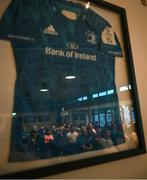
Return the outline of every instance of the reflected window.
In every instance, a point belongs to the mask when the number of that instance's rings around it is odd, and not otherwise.
[[[130,126],[131,120],[129,108],[128,106],[123,106],[124,115],[124,119],[126,123],[128,126],[129,128]]]
[[[82,101],[83,99],[82,98],[78,98],[78,101]]]
[[[86,95],[84,98],[83,96],[83,101],[87,100],[88,98]]]
[[[86,115],[87,113],[83,111],[84,112],[80,112],[79,115],[80,122],[81,121],[86,121]]]
[[[73,112],[73,116],[71,117],[73,117],[73,121],[78,121],[78,112]]]
[[[96,94],[94,94],[93,93],[92,98],[97,98],[99,96],[97,92]]]
[[[99,117],[98,112],[99,111],[95,110],[93,112],[93,121],[94,123],[98,123],[99,125]]]
[[[100,92],[99,94],[100,98],[102,96],[106,96],[107,94],[105,90],[104,92]]]
[[[110,108],[108,111],[107,109],[106,120],[109,125],[112,120],[112,113]]]
[[[112,89],[110,90],[108,90],[107,93],[109,95],[114,93],[114,90]]]
[[[99,116],[100,120],[100,127],[104,127],[105,125],[105,114],[101,114],[100,112]]]

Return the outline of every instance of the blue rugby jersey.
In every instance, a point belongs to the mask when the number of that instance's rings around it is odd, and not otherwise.
[[[73,101],[73,108],[78,106],[77,98],[87,96],[89,100],[94,93],[106,92],[109,90],[113,90],[113,94],[97,99],[95,103],[92,99],[88,101],[88,106],[110,103],[115,103],[115,120],[120,121],[119,107],[115,81],[115,56],[121,56],[122,54],[120,45],[117,37],[110,24],[103,18],[91,10],[90,9],[86,9],[80,5],[62,1],[68,9],[72,11],[75,10],[77,16],[77,20],[71,20],[63,15],[60,11],[65,7],[58,1],[50,3],[50,1],[30,0],[13,0],[0,21],[0,38],[11,40],[15,55],[17,76],[15,88],[14,103],[14,112],[19,115],[18,119],[13,126],[12,131],[17,132],[11,140],[15,142],[18,136],[18,139],[21,125],[19,121],[23,116],[25,114],[36,113],[45,113],[56,112],[57,108],[64,105],[66,107],[69,101]],[[45,84],[49,91],[43,94],[40,90],[43,84]],[[74,75],[76,78],[70,81],[64,78],[70,75]]]
[[[55,9],[51,8],[50,4],[47,6],[46,0],[43,4],[39,0],[34,3],[34,13],[37,13],[37,9],[43,9],[38,12],[38,16],[34,16],[30,9],[32,4],[25,0],[22,1],[14,0],[8,9],[1,21],[1,26],[6,35],[0,33],[1,37],[7,38],[11,40],[15,52],[16,62],[17,76],[15,96],[18,101],[13,102],[19,102],[19,112],[46,112],[48,109],[48,104],[52,104],[53,101],[58,102],[67,100],[72,96],[75,98],[86,95],[111,89],[116,89],[115,84],[115,71],[114,66],[115,62],[114,57],[120,55],[121,55],[121,50],[118,40],[109,23],[90,9],[86,10],[78,6],[76,10],[78,15],[77,20],[70,20],[60,13],[60,4],[55,3]],[[50,98],[46,98],[46,102],[41,103],[42,95],[39,90],[40,86],[44,79],[49,82],[48,87],[50,91]],[[71,74],[77,77],[76,81],[68,82],[63,78]],[[66,91],[64,97],[58,97],[62,91]],[[108,102],[111,100],[109,95],[108,98]],[[34,100],[30,103],[30,99]],[[54,94],[54,99],[52,98]]]

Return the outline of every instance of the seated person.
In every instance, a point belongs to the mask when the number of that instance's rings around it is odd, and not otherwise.
[[[102,148],[108,148],[113,146],[113,143],[111,139],[111,135],[110,130],[109,130],[106,128],[104,128],[101,132],[101,138],[99,140],[99,144],[100,148],[104,149]]]
[[[74,128],[71,127],[69,131],[66,135],[67,137],[67,141],[68,139],[69,143],[75,143],[77,139],[78,135],[78,132],[75,131]]]
[[[77,137],[77,144],[76,142],[78,149],[79,147],[79,152],[83,152],[88,151],[93,149],[93,146],[89,140],[88,132],[86,128],[84,128],[80,131],[82,132],[78,134],[80,135]]]

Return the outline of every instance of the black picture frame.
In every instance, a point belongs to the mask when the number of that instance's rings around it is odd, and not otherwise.
[[[112,161],[116,160],[133,156],[142,154],[146,152],[144,136],[142,123],[140,109],[139,100],[137,90],[133,60],[130,41],[126,12],[127,11],[123,8],[101,0],[90,0],[92,1],[88,1],[93,4],[93,5],[110,12],[116,13],[119,17],[120,18],[122,35],[124,42],[124,48],[127,64],[127,71],[129,79],[130,84],[132,85],[131,94],[131,98],[133,101],[133,107],[135,112],[136,120],[136,132],[138,136],[138,147],[134,149],[131,149],[118,152],[98,156],[90,157],[85,158],[73,161],[70,161],[64,162],[60,164],[56,164],[47,166],[24,170],[22,171],[5,174],[1,174],[0,177],[3,178],[39,178],[59,173],[78,169],[82,168]],[[77,113],[76,111],[72,113]]]

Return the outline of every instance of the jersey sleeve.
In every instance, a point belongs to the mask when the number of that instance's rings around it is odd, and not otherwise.
[[[30,19],[25,17],[27,12],[26,5],[24,2],[27,2],[23,0],[12,0],[6,9],[4,13],[0,19],[0,39],[15,41],[34,41],[33,37],[30,35],[32,35],[30,30],[32,25],[31,21],[31,17]]]
[[[92,9],[88,9],[86,13],[86,18],[87,22],[92,29],[93,27],[93,29],[97,36],[98,48],[99,51],[106,54],[116,56],[122,56],[122,50],[116,34],[113,30],[111,26],[108,21],[98,14],[93,11]]]
[[[0,38],[3,39],[10,39],[9,37],[10,35],[14,35],[16,23],[18,20],[18,18],[20,10],[20,4],[18,0],[12,0],[8,7],[6,9],[0,20]]]
[[[109,24],[105,26],[101,33],[100,42],[100,50],[101,52],[106,54],[115,56],[120,57],[124,56],[122,54],[122,49],[120,45],[120,43],[116,34],[110,25]]]

